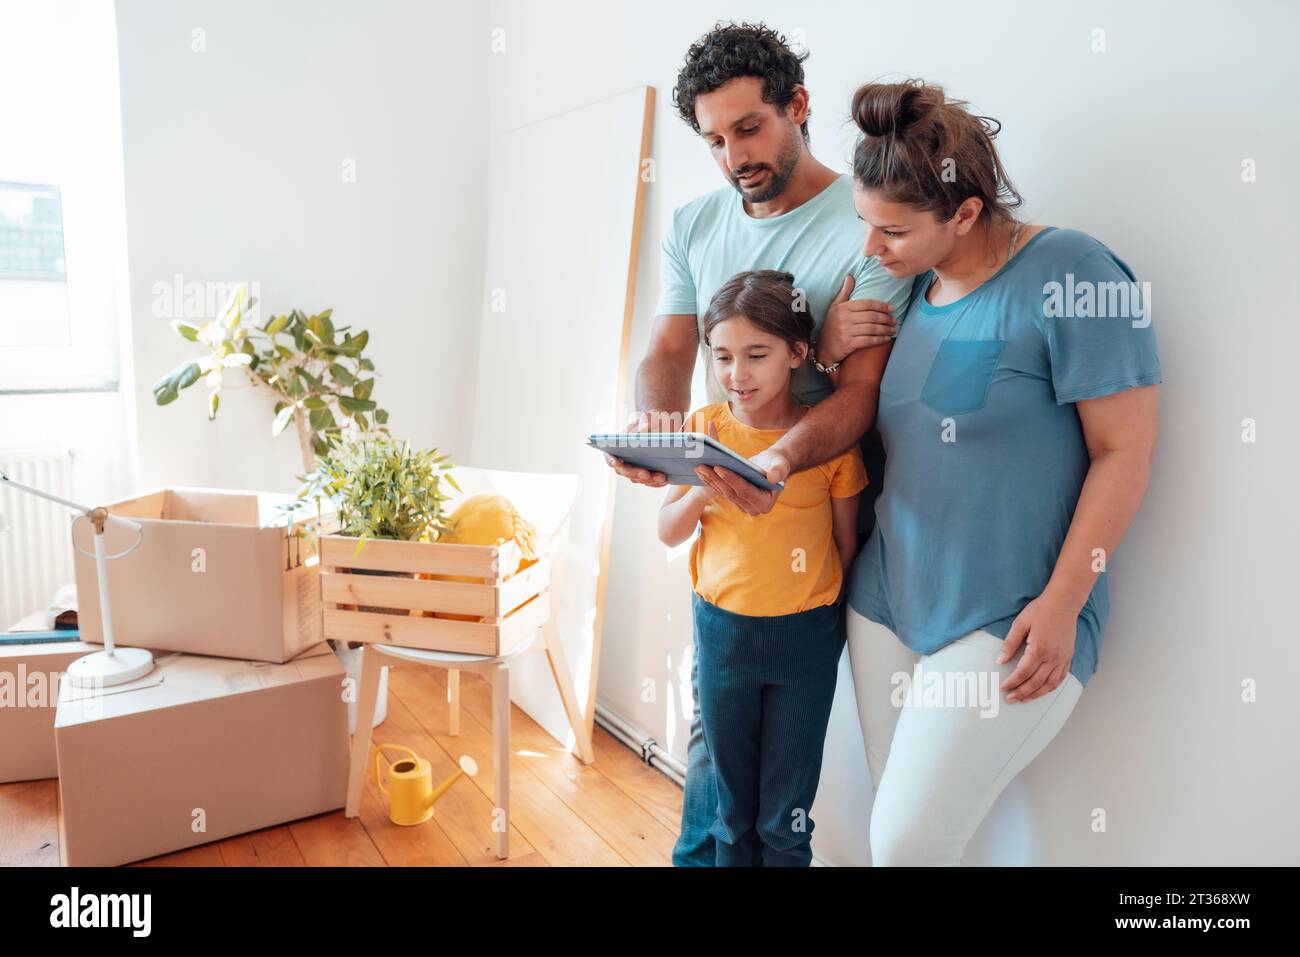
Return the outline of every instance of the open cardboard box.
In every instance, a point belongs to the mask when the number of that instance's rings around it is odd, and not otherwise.
[[[283,663],[323,639],[318,561],[307,538],[292,534],[317,517],[315,504],[304,503],[292,517],[278,506],[295,501],[289,494],[169,486],[106,507],[111,514],[132,519],[144,525],[143,539],[136,551],[107,563],[115,639],[119,645],[178,651],[194,654]],[[79,602],[79,629],[84,642],[104,643],[94,558],[78,553],[74,561]],[[104,541],[110,555],[127,549],[137,540],[135,531],[109,522]],[[81,520],[74,527],[74,540],[80,550],[93,554],[93,527]],[[323,531],[334,529],[337,518],[332,511],[321,515]]]

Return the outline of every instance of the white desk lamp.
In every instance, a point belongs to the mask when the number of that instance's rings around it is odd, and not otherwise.
[[[72,684],[83,687],[107,687],[132,681],[149,673],[154,667],[153,654],[145,649],[116,647],[113,635],[107,578],[107,561],[126,556],[139,547],[143,538],[143,526],[131,520],[111,515],[102,507],[91,509],[19,483],[0,472],[0,485],[7,485],[65,506],[79,513],[77,518],[87,518],[95,527],[94,544],[104,642],[104,650],[80,657],[68,665],[65,675]],[[136,531],[138,537],[132,546],[116,554],[107,555],[104,537],[106,522],[113,522]],[[78,548],[74,538],[73,547],[79,554],[91,556]],[[0,515],[0,533],[8,528]]]

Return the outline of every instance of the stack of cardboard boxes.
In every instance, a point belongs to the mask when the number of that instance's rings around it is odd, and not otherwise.
[[[0,765],[0,781],[58,776],[60,856],[65,865],[114,866],[344,807],[348,766],[347,691],[344,669],[322,639],[318,565],[306,539],[292,533],[302,524],[280,508],[288,495],[169,487],[107,507],[112,514],[131,518],[145,526],[141,546],[107,566],[116,643],[155,651],[153,672],[128,684],[86,690],[61,681],[56,704],[48,700],[59,674],[73,658],[100,648],[102,636],[94,561],[78,554],[76,561],[81,642],[0,647],[0,690],[23,677],[24,697],[44,706],[29,709],[0,707],[0,735],[7,743]],[[134,542],[134,532],[109,524],[108,552],[122,551]],[[94,551],[85,522],[77,525],[79,548]],[[45,699],[31,698],[37,685],[47,688]]]

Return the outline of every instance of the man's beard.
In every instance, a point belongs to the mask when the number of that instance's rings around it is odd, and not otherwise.
[[[781,195],[789,181],[800,156],[800,143],[797,131],[788,142],[787,148],[778,155],[776,169],[766,163],[746,168],[741,175],[765,169],[769,172],[768,183],[753,192],[746,192],[738,183],[738,176],[732,175],[731,182],[734,188],[750,203],[762,203],[771,201]]]

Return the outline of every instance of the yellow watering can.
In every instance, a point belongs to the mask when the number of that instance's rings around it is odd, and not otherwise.
[[[423,823],[433,816],[433,804],[464,774],[477,774],[477,764],[467,755],[461,757],[458,771],[434,788],[432,784],[431,764],[408,747],[395,744],[383,744],[378,747],[375,756],[375,773],[377,785],[390,802],[390,819],[394,824],[406,826]],[[410,756],[388,764],[388,779],[390,787],[385,787],[382,762],[387,762],[384,750],[403,752]]]

